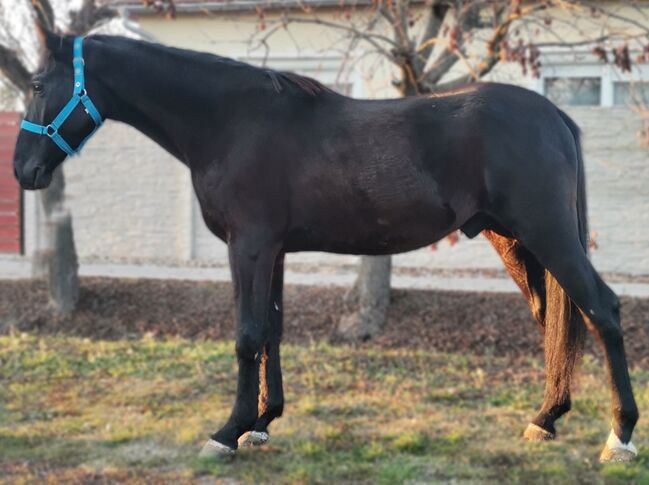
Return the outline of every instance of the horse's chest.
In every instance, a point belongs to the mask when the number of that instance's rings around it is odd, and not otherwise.
[[[200,209],[201,215],[208,229],[219,238],[225,241],[227,233],[226,210],[225,202],[220,196],[219,191],[219,187],[213,185],[204,180],[194,180],[194,186],[196,195]]]

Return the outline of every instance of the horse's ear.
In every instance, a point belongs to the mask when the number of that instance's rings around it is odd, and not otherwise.
[[[54,13],[49,1],[44,2],[40,0],[30,0],[35,14],[34,22],[37,35],[40,45],[44,51],[54,53],[61,48],[62,41],[61,37],[54,33]]]
[[[42,37],[41,39],[42,45],[45,49],[52,54],[55,54],[60,51],[63,46],[63,37],[48,30],[43,29]]]
[[[62,46],[63,40],[62,36],[58,35],[42,26],[41,22],[36,22],[36,30],[40,45],[44,51],[48,52],[53,54],[60,50]]]

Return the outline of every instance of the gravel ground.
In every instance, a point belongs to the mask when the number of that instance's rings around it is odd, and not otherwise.
[[[232,291],[228,283],[145,280],[124,280],[104,278],[83,278],[79,309],[73,316],[63,319],[53,317],[47,309],[47,298],[44,283],[36,281],[0,281],[0,334],[13,330],[64,333],[101,339],[136,338],[144,334],[212,339],[233,338],[234,330]],[[509,356],[514,358],[532,353],[542,355],[540,335],[521,295],[491,293],[394,290],[392,296],[388,325],[373,344],[388,347],[428,348],[432,350]],[[331,340],[334,327],[339,318],[345,289],[336,287],[289,286],[285,290],[285,319],[284,340],[293,343],[307,343],[314,340]],[[631,365],[649,366],[649,299],[625,298],[621,301],[627,353]],[[590,338],[589,349],[596,347]],[[598,348],[594,353],[601,356]]]

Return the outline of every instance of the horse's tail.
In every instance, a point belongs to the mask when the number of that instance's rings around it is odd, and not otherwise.
[[[545,331],[544,338],[547,379],[546,398],[549,393],[556,398],[545,402],[568,403],[572,375],[583,353],[586,329],[581,312],[569,298],[563,289],[552,275],[546,270],[546,294]],[[580,130],[573,120],[566,114],[559,109],[560,116],[571,132],[575,143],[577,161],[577,193],[576,208],[580,241],[586,254],[589,245],[585,177],[580,135]]]

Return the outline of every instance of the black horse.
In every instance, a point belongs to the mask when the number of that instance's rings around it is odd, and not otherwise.
[[[221,57],[117,37],[91,36],[84,41],[84,61],[73,60],[73,39],[44,32],[48,54],[33,81],[34,91],[25,118],[53,133],[57,127],[46,127],[70,98],[76,68],[85,68],[85,91],[102,116],[134,126],[188,166],[206,224],[213,233],[228,244],[238,319],[236,349],[239,367],[237,396],[230,419],[205,445],[202,455],[232,454],[247,431],[252,442],[265,442],[269,423],[282,414],[284,404],[280,363],[284,253],[314,250],[348,254],[381,255],[408,251],[428,245],[459,229],[472,238],[483,231],[496,248],[526,298],[544,333],[547,377],[543,406],[524,433],[527,439],[543,440],[555,437],[555,421],[570,409],[570,378],[582,349],[586,327],[603,342],[613,399],[613,428],[601,458],[605,461],[629,460],[637,453],[630,440],[638,417],[624,351],[618,299],[589,263],[585,184],[579,129],[569,117],[542,96],[519,87],[486,83],[436,95],[393,100],[355,100],[336,94],[314,80],[293,74],[254,67]],[[67,153],[45,136],[22,130],[15,151],[15,173],[23,189],[47,188],[54,169],[64,161]],[[96,120],[78,104],[57,131],[74,150],[95,127]]]

